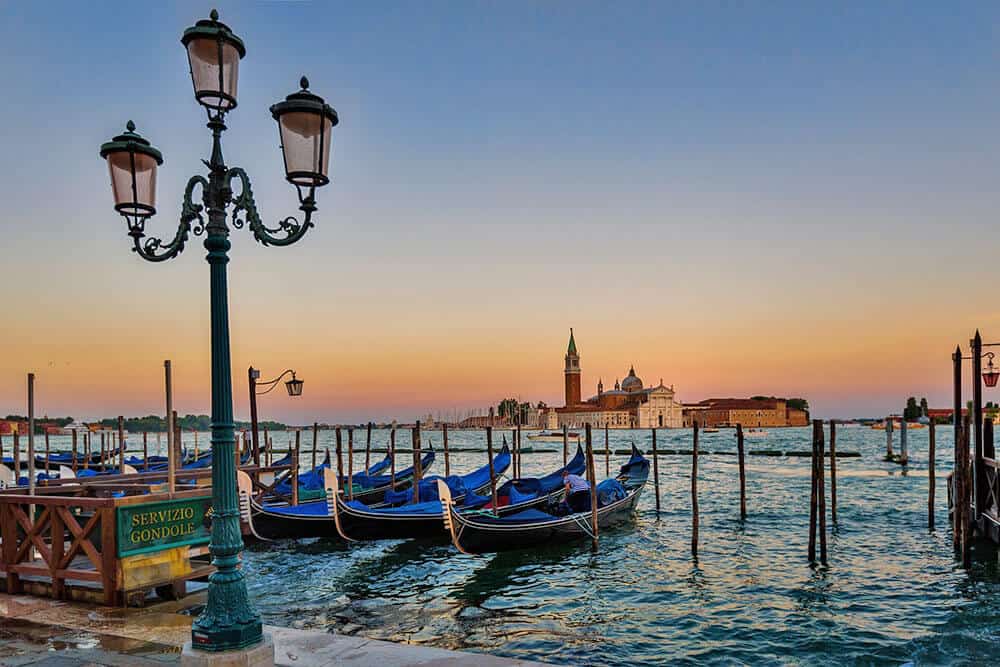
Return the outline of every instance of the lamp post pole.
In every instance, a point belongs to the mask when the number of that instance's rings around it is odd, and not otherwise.
[[[287,181],[296,188],[303,218],[285,217],[272,229],[262,222],[246,170],[225,165],[221,146],[226,114],[236,107],[238,64],[245,55],[245,45],[213,10],[210,17],[185,30],[181,42],[187,51],[196,100],[205,107],[213,140],[207,175],[191,176],[185,189],[178,229],[170,242],[146,236],[146,225],[155,214],[156,170],[164,161],[161,153],[135,131],[135,124],[129,121],[127,131],[102,145],[99,153],[108,163],[116,211],[125,218],[135,253],[147,261],[162,262],[181,254],[190,234],[204,235],[210,274],[211,369],[212,409],[211,419],[212,473],[212,523],[209,547],[215,572],[210,576],[206,608],[192,625],[192,648],[212,652],[253,647],[263,642],[261,618],[248,596],[242,570],[238,568],[242,547],[237,496],[227,277],[230,228],[248,227],[256,241],[266,246],[287,246],[299,241],[312,225],[312,216],[316,209],[315,189],[330,182],[328,171],[332,129],[338,122],[336,111],[308,89],[309,81],[302,76],[300,89],[269,109],[277,122]],[[201,188],[201,204],[194,202],[196,188]],[[239,195],[233,192],[232,181],[239,181]],[[227,209],[231,207],[231,220],[227,222]]]

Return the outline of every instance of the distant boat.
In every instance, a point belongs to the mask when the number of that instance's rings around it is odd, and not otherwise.
[[[763,437],[768,435],[768,431],[761,428],[752,428],[748,430],[747,435],[751,437]]]
[[[718,428],[711,427],[707,427],[703,429],[702,428],[702,432],[707,433],[715,433],[720,432]]]
[[[562,432],[544,432],[542,433],[529,435],[527,436],[529,440],[543,442],[562,442],[563,438]],[[576,432],[568,432],[567,435],[568,439],[580,439],[580,434]]]

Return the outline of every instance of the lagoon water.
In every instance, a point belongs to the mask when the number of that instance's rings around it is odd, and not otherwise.
[[[1000,572],[995,548],[977,545],[970,573],[956,565],[950,543],[945,475],[952,469],[952,429],[938,428],[936,532],[927,532],[927,429],[909,431],[909,467],[883,462],[886,434],[866,427],[838,427],[837,451],[858,451],[861,458],[838,458],[838,523],[829,522],[829,568],[812,567],[807,563],[809,458],[747,456],[748,520],[740,522],[736,457],[715,452],[736,452],[733,430],[702,434],[699,465],[700,549],[697,561],[690,554],[690,456],[660,455],[662,512],[655,513],[652,484],[648,485],[633,523],[603,534],[596,554],[587,543],[483,556],[462,556],[445,542],[391,541],[346,545],[324,540],[287,541],[250,547],[244,559],[252,594],[267,623],[568,664],[606,665],[700,663],[1000,664]],[[810,430],[773,428],[764,438],[747,438],[747,450],[809,451]],[[563,463],[560,443],[533,443],[551,453],[524,453],[523,474],[547,473]],[[650,447],[649,431],[610,431],[611,448]],[[691,430],[659,430],[659,448],[690,449]],[[451,447],[485,449],[483,431],[452,431],[449,440]],[[452,472],[463,473],[486,463],[485,453],[452,453]],[[440,451],[431,473],[443,473],[440,431],[423,434]],[[333,432],[322,431],[319,445],[332,448]],[[375,446],[386,446],[388,431],[375,431]],[[284,448],[290,435],[275,433],[275,448]],[[408,432],[399,433],[398,447],[409,446]],[[612,456],[612,474],[625,456]],[[363,466],[363,454],[355,454],[355,470]],[[603,432],[595,432],[595,445],[603,445]],[[604,459],[599,454],[597,468],[603,477]],[[208,434],[199,434],[200,446],[207,446]]]
[[[859,451],[861,458],[838,458],[838,523],[830,523],[829,568],[812,567],[807,563],[809,458],[747,456],[748,519],[740,522],[736,457],[711,453],[699,459],[700,549],[697,561],[690,554],[690,456],[660,456],[662,511],[657,516],[650,483],[633,523],[602,535],[596,554],[585,544],[555,546],[540,550],[478,556],[459,555],[449,544],[393,541],[346,546],[325,540],[288,541],[251,549],[245,560],[252,591],[266,622],[568,664],[781,663],[997,663],[1000,659],[1000,580],[995,549],[978,548],[971,573],[957,567],[950,544],[945,476],[953,464],[951,428],[938,428],[937,531],[927,530],[927,429],[909,431],[910,465],[905,469],[882,461],[886,434],[863,427],[839,427],[837,451]],[[747,449],[809,450],[810,431],[803,429],[772,429],[764,438],[747,438]],[[561,443],[544,443],[553,453],[525,453],[523,474],[546,473],[562,465]],[[701,435],[701,448],[710,452],[736,452],[733,430]],[[649,431],[611,431],[611,449],[650,445]],[[691,430],[658,431],[660,448],[689,449]],[[485,454],[453,453],[452,472],[464,472],[485,463]],[[450,432],[452,447],[484,447],[483,431]],[[440,432],[425,432],[424,437],[440,448]],[[376,431],[374,442],[384,446],[388,433]],[[440,455],[431,473],[444,471]],[[598,475],[604,472],[603,457],[598,456]],[[603,431],[594,440],[603,446]]]

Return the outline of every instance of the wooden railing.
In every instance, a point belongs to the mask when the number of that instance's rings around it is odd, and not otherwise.
[[[87,589],[108,605],[124,604],[122,561],[118,556],[117,531],[117,509],[122,506],[145,502],[205,497],[205,488],[166,493],[104,497],[107,489],[124,490],[119,487],[96,488],[90,483],[37,487],[35,495],[29,495],[26,489],[10,489],[0,493],[0,573],[5,580],[7,594],[38,593],[47,589],[52,598],[65,599],[72,597],[68,588]]]

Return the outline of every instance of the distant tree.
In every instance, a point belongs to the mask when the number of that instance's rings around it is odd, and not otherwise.
[[[919,418],[921,412],[917,402],[916,398],[911,396],[907,399],[903,414],[903,419],[910,421]]]
[[[794,398],[790,398],[786,400],[786,407],[790,409],[800,410],[808,412],[809,410],[809,405],[808,400],[800,397],[796,397]]]
[[[926,397],[922,397],[920,401],[920,406],[921,416],[926,415],[928,412],[929,407],[928,406],[928,402]]]

